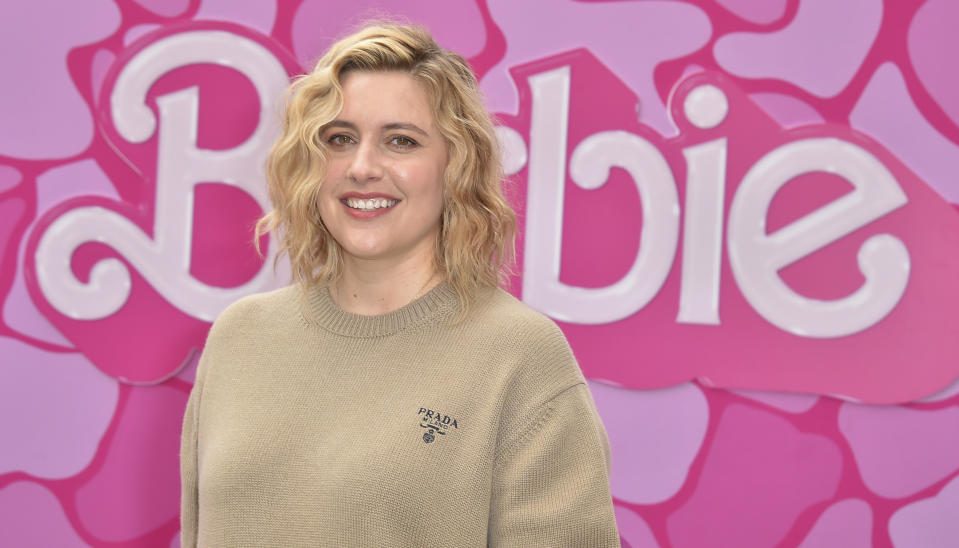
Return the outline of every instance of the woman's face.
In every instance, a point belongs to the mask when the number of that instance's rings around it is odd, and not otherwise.
[[[447,157],[446,143],[435,124],[427,91],[408,74],[400,72],[370,72],[356,71],[345,74],[342,81],[344,104],[339,116],[324,127],[322,136],[329,149],[328,170],[319,193],[319,212],[327,228],[345,252],[347,260],[373,260],[396,264],[412,260],[432,260],[434,243],[439,231],[443,202],[443,183]]]

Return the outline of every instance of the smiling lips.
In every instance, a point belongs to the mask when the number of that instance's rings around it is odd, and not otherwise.
[[[386,196],[362,195],[355,195],[351,194],[341,198],[340,201],[346,207],[347,211],[352,217],[360,219],[366,219],[384,214],[400,201],[400,200]]]
[[[375,209],[391,207],[397,203],[397,200],[389,200],[381,198],[365,199],[367,200],[353,198],[345,199],[347,207],[360,210],[373,210]]]

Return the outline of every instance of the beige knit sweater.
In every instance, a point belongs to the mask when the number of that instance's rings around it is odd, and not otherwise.
[[[459,303],[452,289],[443,283],[423,297],[393,313],[370,318],[341,311],[322,287],[305,293],[296,286],[243,299],[226,310],[212,327],[185,414],[181,452],[183,546],[229,547],[366,546],[387,547],[552,546],[619,547],[608,483],[609,460],[608,441],[581,373],[563,335],[552,322],[499,289],[484,293],[464,321],[454,323]]]

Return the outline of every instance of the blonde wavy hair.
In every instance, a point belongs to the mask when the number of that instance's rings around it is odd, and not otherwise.
[[[474,74],[461,56],[438,46],[427,30],[414,26],[383,23],[370,25],[334,43],[309,74],[298,77],[290,87],[281,138],[273,145],[267,160],[267,184],[274,209],[256,223],[255,241],[258,245],[261,236],[272,231],[279,243],[277,258],[286,253],[291,261],[293,278],[304,286],[332,282],[342,275],[343,251],[319,218],[318,197],[328,162],[327,144],[321,137],[324,126],[334,120],[343,107],[342,77],[349,71],[400,71],[411,76],[428,90],[433,116],[447,146],[448,160],[444,175],[444,202],[439,235],[435,244],[434,264],[458,295],[464,315],[479,289],[504,283],[514,256],[516,219],[501,190],[502,173],[498,142],[491,117],[484,107]]]

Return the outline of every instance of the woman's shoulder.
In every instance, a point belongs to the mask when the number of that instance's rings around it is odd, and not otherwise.
[[[475,321],[487,335],[487,343],[494,348],[490,353],[498,363],[489,364],[491,376],[502,375],[504,380],[501,429],[505,432],[518,432],[526,429],[523,425],[533,424],[556,397],[574,387],[585,383],[585,379],[563,331],[553,320],[503,290],[489,293],[477,311]]]
[[[497,289],[486,296],[477,310],[469,329],[495,348],[495,354],[519,367],[509,373],[515,382],[546,387],[553,384],[557,387],[566,387],[584,380],[572,350],[563,332],[553,320],[503,290]]]
[[[561,348],[569,348],[563,333],[554,321],[502,289],[497,288],[489,291],[476,311],[475,323],[495,331],[501,337],[528,345],[557,346]]]
[[[213,324],[211,331],[211,336],[217,333],[223,334],[252,329],[262,330],[265,326],[273,324],[280,320],[299,317],[303,290],[295,284],[267,292],[251,294],[243,297],[234,302],[221,312]]]

